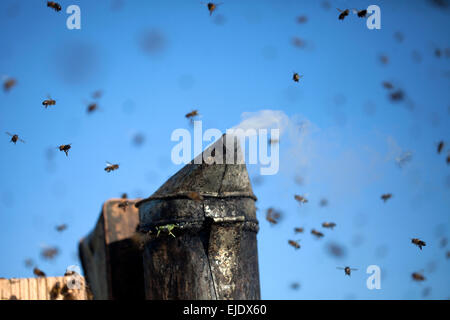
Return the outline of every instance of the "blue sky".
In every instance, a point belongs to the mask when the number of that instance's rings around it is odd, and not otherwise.
[[[281,109],[290,119],[302,119],[310,125],[300,145],[280,138],[280,170],[277,175],[258,178],[258,167],[248,166],[256,196],[260,226],[258,248],[262,299],[447,299],[450,295],[449,260],[445,258],[446,248],[440,248],[440,239],[449,238],[450,168],[445,159],[449,150],[450,114],[449,71],[450,8],[439,8],[426,1],[329,1],[331,7],[325,10],[320,1],[252,1],[224,0],[211,17],[201,1],[60,1],[63,11],[56,12],[45,6],[46,1],[5,1],[0,2],[0,25],[2,45],[0,52],[0,76],[17,78],[17,86],[0,94],[0,131],[18,133],[27,143],[14,145],[4,133],[0,147],[0,277],[32,277],[32,270],[24,265],[24,260],[30,258],[49,275],[61,275],[68,265],[78,264],[77,243],[94,227],[103,201],[128,193],[130,197],[147,197],[182,167],[171,163],[171,133],[178,128],[191,128],[183,115],[198,108],[204,128],[217,128],[223,131],[239,124],[242,113]],[[381,30],[368,30],[364,20],[352,14],[340,22],[336,8],[364,8],[375,3],[381,7]],[[365,268],[374,264],[382,268],[381,290],[367,290]],[[67,30],[65,9],[73,3],[81,7],[81,30]],[[406,93],[405,101],[392,103],[382,81],[389,81]],[[271,206],[283,212],[283,220],[273,227],[265,219],[265,210]],[[61,254],[51,261],[41,260],[39,253],[44,245],[60,247]],[[337,222],[335,230],[324,230],[325,237],[317,241],[309,232],[311,228],[320,229],[323,221]],[[95,90],[103,90],[98,112],[86,114],[86,106]],[[403,151],[411,151],[414,158],[401,169],[393,160]],[[329,243],[337,243],[345,249],[344,257],[333,257],[326,251]],[[103,169],[106,161],[120,164],[120,169],[108,175]],[[427,241],[427,246],[421,251],[409,242],[413,236]],[[424,283],[412,282],[411,273],[422,270],[427,279]],[[347,265],[358,268],[349,278],[335,267]],[[293,194],[308,194],[309,202],[300,208]],[[73,143],[68,158],[56,149],[57,145]],[[301,249],[297,250],[287,245],[287,239],[301,239]],[[58,102],[46,110],[41,103],[49,95]],[[306,48],[297,48],[292,45],[293,36],[305,40]],[[133,145],[133,137],[139,133],[146,137],[142,146]],[[435,150],[440,139],[448,143],[440,156]],[[379,197],[388,191],[394,197],[384,204]],[[304,75],[299,84],[291,80],[294,71]],[[68,223],[67,231],[57,233],[55,225]],[[302,14],[308,17],[307,23],[298,24],[295,19]],[[295,226],[306,228],[305,234],[294,235]],[[379,55],[389,56],[389,64],[380,64]],[[319,207],[321,197],[329,199],[328,207]],[[404,40],[400,44],[393,35],[400,31]],[[291,282],[301,283],[298,291],[290,288]],[[303,185],[295,184],[295,176],[303,177]],[[441,48],[441,58],[434,55],[435,48]],[[429,287],[431,293],[424,298],[423,291]]]

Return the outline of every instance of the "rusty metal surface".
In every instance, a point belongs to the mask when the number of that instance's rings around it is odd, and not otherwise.
[[[245,164],[191,164],[187,165],[172,177],[152,196],[138,203],[140,219],[139,231],[148,237],[144,247],[144,272],[146,299],[260,299],[260,291],[256,234],[258,230],[258,222],[256,218],[255,200]],[[193,200],[186,196],[190,192],[197,192],[204,196],[202,200]],[[175,225],[172,230],[173,236],[163,230],[169,225]],[[235,147],[234,152],[240,152],[239,147]]]

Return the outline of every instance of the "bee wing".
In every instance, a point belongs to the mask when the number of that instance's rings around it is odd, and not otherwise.
[[[350,270],[355,271],[359,270],[356,268],[350,268]]]
[[[12,136],[14,135],[8,132],[4,132],[8,135],[11,136]]]
[[[344,11],[338,8],[336,8],[339,12],[343,12]]]
[[[344,267],[336,267],[336,269],[342,270],[346,270],[345,269]]]
[[[106,161],[106,165],[108,166],[112,166],[112,164],[110,162]]]
[[[19,141],[23,143],[26,143],[23,139],[19,138],[18,139]]]

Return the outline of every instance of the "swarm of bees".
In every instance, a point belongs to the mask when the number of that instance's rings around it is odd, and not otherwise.
[[[38,277],[45,277],[46,275],[43,271],[36,267],[33,270],[33,274],[37,276]]]
[[[62,9],[60,4],[56,2],[52,1],[47,1],[47,7],[49,7],[53,9],[58,12]]]
[[[392,194],[390,193],[385,193],[387,194],[382,194],[381,197],[381,199],[385,202],[391,198],[392,198]]]
[[[193,192],[189,192],[187,195],[188,198],[195,201],[201,201],[203,200],[203,196],[197,192],[191,191]]]
[[[322,222],[322,227],[327,228],[329,228],[333,230],[333,229],[336,225],[336,223],[332,222],[324,222],[323,224]]]
[[[57,147],[60,151],[63,151],[66,155],[67,156],[68,156],[68,152],[71,148],[71,144],[66,144],[68,145],[61,145]]]
[[[280,218],[281,218],[281,213],[276,211],[272,208],[268,208],[266,214],[266,220],[272,224],[273,225],[278,223]]]
[[[344,267],[337,267],[337,269],[342,270],[344,270],[345,274],[346,275],[351,276],[351,271],[356,271],[359,269],[348,267],[350,266],[346,266]]]
[[[17,83],[16,79],[12,78],[9,78],[5,80],[3,84],[4,91],[7,92],[11,90]]]
[[[422,249],[422,247],[427,245],[426,244],[424,241],[423,241],[417,238],[413,238],[412,240],[411,238],[411,242],[415,245],[417,245],[420,249],[421,251]]]
[[[423,276],[424,275],[418,272],[413,272],[412,275],[411,274],[413,280],[416,281],[424,281],[426,278]]]
[[[44,100],[42,103],[43,106],[47,109],[48,106],[52,106],[56,105],[56,100],[52,99],[53,98],[48,97],[48,99]]]
[[[320,238],[324,236],[325,235],[321,232],[314,229],[311,230],[311,234],[312,234],[318,238],[320,239]]]
[[[288,244],[292,246],[296,249],[300,249],[301,246],[300,245],[298,242],[300,241],[298,240],[296,241],[292,240],[288,240]]]
[[[299,82],[300,78],[304,77],[302,76],[304,75],[300,75],[296,72],[293,72],[293,76],[292,77],[293,81],[298,82]]]
[[[61,232],[67,229],[67,225],[66,224],[63,224],[56,226],[56,230],[59,232]]]
[[[106,162],[107,166],[104,169],[105,171],[109,173],[109,172],[119,169],[119,164],[112,164],[108,162]]]
[[[300,204],[304,204],[308,202],[308,201],[304,196],[298,195],[294,195],[294,199],[298,201]]]
[[[23,143],[25,143],[25,141],[19,138],[20,137],[16,134],[12,134],[8,132],[5,133],[10,136],[11,136],[11,138],[10,142],[13,142],[15,145],[17,141],[19,141]]]

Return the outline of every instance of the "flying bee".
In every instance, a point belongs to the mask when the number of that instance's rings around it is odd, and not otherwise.
[[[385,65],[389,63],[389,57],[386,55],[383,54],[379,56],[379,59],[381,63]]]
[[[281,215],[280,213],[276,211],[272,208],[268,208],[266,214],[266,220],[273,225],[278,223],[279,218],[280,220]]]
[[[25,141],[19,138],[20,137],[16,134],[12,134],[8,132],[5,133],[10,136],[11,136],[11,138],[10,142],[13,142],[15,145],[17,141],[19,141],[23,143],[25,143]]]
[[[405,95],[403,91],[404,90],[399,89],[393,92],[389,95],[390,99],[395,102],[400,101],[404,99]]]
[[[357,14],[357,16],[361,18],[365,18],[367,15],[367,11],[366,9],[362,10],[353,9],[353,13],[356,14]]]
[[[6,92],[7,92],[18,83],[17,82],[14,78],[9,78],[5,80],[3,84],[4,90]]]
[[[292,79],[294,80],[292,81],[299,82],[300,78],[304,77],[302,76],[304,75],[300,75],[296,72],[294,72],[293,75]]]
[[[194,110],[190,112],[185,115],[186,118],[190,120],[191,124],[193,123],[195,117],[199,116],[198,110]]]
[[[95,103],[89,103],[87,109],[87,113],[89,114],[97,110],[99,110],[99,108],[98,104],[94,102]]]
[[[128,208],[129,203],[128,201],[124,201],[118,204],[119,209],[120,208],[124,211],[126,211],[127,206]]]
[[[101,97],[103,93],[101,90],[98,90],[92,93],[92,98],[97,99],[101,98]]]
[[[438,144],[437,150],[438,154],[440,154],[444,147],[444,141],[440,141]]]
[[[311,234],[312,234],[318,238],[320,238],[324,236],[324,234],[314,229],[311,230]]]
[[[295,200],[297,200],[300,204],[304,204],[308,202],[308,201],[304,196],[298,195],[294,195]]]
[[[68,145],[61,145],[56,148],[59,148],[59,150],[65,152],[66,156],[68,156],[68,152],[71,148],[71,144],[66,144]]]
[[[304,15],[300,15],[302,16],[298,16],[296,19],[297,23],[302,24],[307,22],[308,21],[308,17]]]
[[[127,199],[128,197],[127,193],[123,193],[121,196],[121,199]]]
[[[351,271],[356,271],[359,269],[348,267],[350,266],[346,266],[344,267],[337,267],[337,269],[342,270],[344,270],[345,274],[346,275],[351,276]]]
[[[61,232],[67,229],[67,224],[62,224],[57,226],[56,225],[56,230],[59,232]]]
[[[36,267],[33,270],[34,275],[35,275],[39,277],[44,277],[47,275],[44,272]]]
[[[421,251],[422,249],[422,247],[427,245],[426,244],[424,241],[423,241],[417,238],[412,238],[411,240],[411,244],[412,243],[416,245],[420,248]]]
[[[390,193],[385,193],[387,194],[382,194],[381,197],[381,199],[385,202],[391,198],[392,198],[392,194]]]
[[[119,164],[112,164],[108,162],[106,162],[107,166],[104,169],[105,171],[110,172],[118,169],[119,168]]]
[[[333,230],[333,229],[336,225],[336,223],[332,222],[324,222],[323,224],[322,222],[322,227],[327,228],[329,228]]]
[[[383,82],[382,83],[383,87],[389,90],[394,88],[393,84],[391,82],[385,81]]]
[[[41,253],[41,255],[44,259],[48,259],[50,260],[56,257],[59,253],[59,249],[55,247],[50,247],[48,248],[44,248]]]
[[[450,164],[450,152],[447,156],[446,161],[447,164]]]
[[[47,99],[42,102],[42,104],[46,109],[48,106],[52,106],[56,105],[56,100],[52,99],[49,95]]]
[[[411,275],[414,281],[424,281],[426,278],[423,276],[424,275],[418,272],[413,272],[412,275]]]
[[[223,3],[215,3],[209,2],[206,4],[209,11],[210,15],[211,16],[213,12],[218,8],[216,7],[220,5]],[[204,4],[203,1],[202,4]]]
[[[294,228],[294,232],[297,233],[303,233],[304,232],[304,228],[300,227],[296,227],[298,228]]]
[[[201,201],[203,200],[203,196],[197,192],[189,192],[186,196],[192,200],[197,201]]]
[[[328,200],[326,198],[322,198],[319,203],[320,206],[323,207],[327,206],[328,204]]]
[[[58,12],[61,11],[61,5],[59,3],[52,1],[47,1],[47,7],[53,8],[54,10]]]
[[[338,17],[339,20],[344,20],[347,15],[348,17],[349,13],[349,9],[342,10],[337,8],[337,9],[340,13]]]
[[[301,240],[293,241],[295,240],[288,240],[289,245],[293,246],[296,249],[300,249],[300,247],[301,247],[299,243],[297,243]]]
[[[401,168],[408,162],[412,159],[412,152],[408,151],[403,153],[402,154],[395,158],[395,160],[399,167]]]

